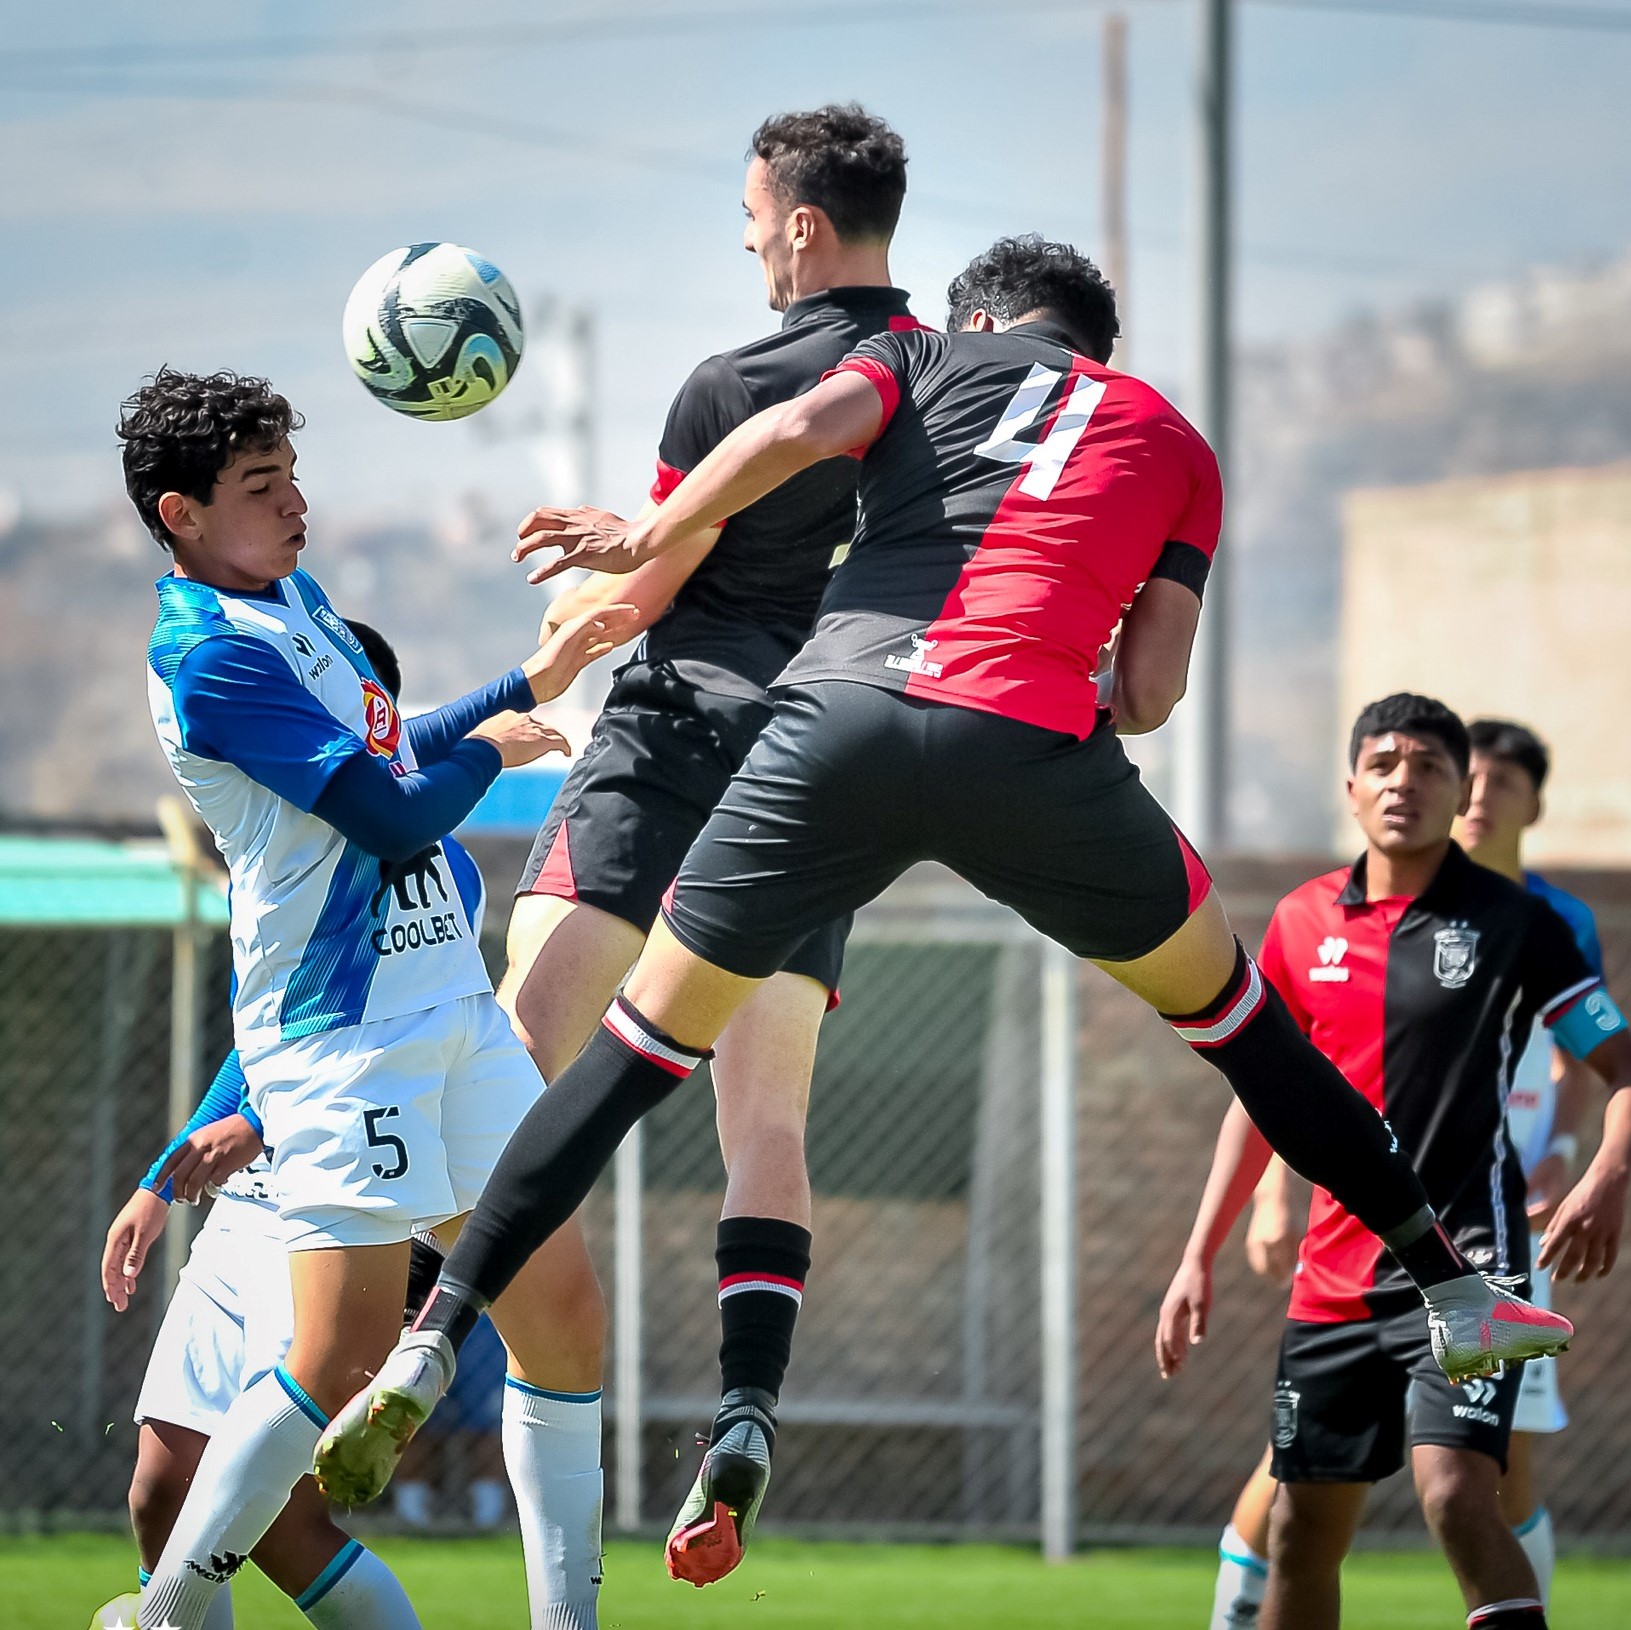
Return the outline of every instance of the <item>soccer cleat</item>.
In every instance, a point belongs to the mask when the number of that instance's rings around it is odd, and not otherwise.
[[[319,1489],[330,1502],[348,1507],[367,1503],[383,1492],[404,1449],[440,1401],[452,1379],[457,1361],[450,1341],[439,1331],[408,1332],[399,1340],[372,1382],[342,1407],[323,1432],[316,1449],[313,1470]]]
[[[111,1600],[96,1611],[90,1623],[89,1630],[136,1630],[138,1609],[140,1602],[140,1592],[130,1592]]]
[[[1434,1358],[1452,1384],[1499,1374],[1506,1365],[1550,1356],[1566,1348],[1574,1332],[1569,1319],[1536,1306],[1513,1294],[1505,1283],[1489,1275],[1471,1274],[1432,1287],[1426,1293],[1430,1341]]]
[[[697,1478],[672,1527],[665,1546],[665,1559],[670,1577],[701,1587],[724,1577],[740,1563],[767,1491],[775,1424],[773,1395],[759,1388],[737,1388],[726,1394],[715,1422],[715,1440],[707,1450]]]

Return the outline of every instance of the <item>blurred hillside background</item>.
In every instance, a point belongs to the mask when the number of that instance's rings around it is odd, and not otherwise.
[[[345,611],[373,620],[403,648],[409,703],[429,703],[489,676],[525,649],[541,606],[506,558],[514,519],[537,501],[640,502],[666,404],[693,362],[774,322],[739,238],[741,153],[766,112],[856,96],[904,132],[913,164],[894,268],[927,320],[941,320],[946,280],[999,232],[1039,229],[1099,252],[1102,8],[1040,0],[903,0],[793,15],[739,5],[469,5],[354,3],[79,5],[75,23],[6,0],[0,64],[0,211],[14,252],[0,261],[0,337],[13,387],[0,398],[0,808],[7,820],[145,820],[168,779],[146,719],[140,676],[160,554],[122,500],[112,428],[120,398],[158,364],[267,372],[308,416],[300,453],[312,514],[310,564]],[[1631,58],[1631,5],[1278,0],[1239,8],[1236,436],[1229,543],[1236,559],[1229,842],[1249,852],[1324,850],[1334,829],[1344,497],[1353,490],[1631,460],[1631,160],[1624,95]],[[339,312],[354,276],[391,244],[435,237],[470,243],[505,267],[531,313],[530,352],[505,399],[466,424],[425,426],[388,415],[350,378],[338,342]],[[1119,361],[1185,402],[1193,343],[1192,9],[1167,0],[1129,0],[1127,341]],[[574,696],[573,733],[585,732],[602,675]],[[1144,751],[1159,782],[1167,749],[1159,736]]]

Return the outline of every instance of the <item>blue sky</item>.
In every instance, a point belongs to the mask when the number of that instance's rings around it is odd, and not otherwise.
[[[158,363],[267,372],[308,415],[301,459],[315,513],[441,514],[471,501],[504,518],[553,493],[519,426],[544,398],[548,368],[529,366],[478,428],[405,422],[372,403],[348,373],[338,343],[339,314],[353,278],[393,244],[440,237],[473,245],[504,268],[531,307],[549,294],[592,307],[600,323],[601,502],[628,506],[640,496],[665,404],[692,362],[769,324],[756,267],[739,248],[741,152],[764,112],[853,96],[890,118],[909,141],[912,187],[894,261],[897,278],[936,321],[946,281],[967,256],[1001,231],[1037,229],[1093,247],[1098,236],[1099,7],[1046,0],[838,0],[819,12],[718,0],[430,4],[417,0],[208,4],[179,0],[42,8],[0,0],[1,343],[10,388],[0,394],[0,483],[33,511],[76,511],[118,498],[111,426],[120,397]],[[1363,307],[1393,307],[1545,263],[1615,255],[1631,243],[1630,36],[1247,5],[1239,33],[1239,335],[1256,343],[1314,332]],[[1135,368],[1181,395],[1191,342],[1193,6],[1186,0],[1127,0],[1132,49],[1130,334]]]

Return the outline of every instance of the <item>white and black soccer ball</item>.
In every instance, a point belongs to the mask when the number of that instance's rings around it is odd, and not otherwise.
[[[341,322],[346,353],[357,376],[374,397],[396,411],[420,419],[453,420],[473,414],[497,397],[510,382],[523,351],[523,321],[519,301],[503,272],[476,252],[450,243],[431,242],[395,249],[372,264],[355,284]]]

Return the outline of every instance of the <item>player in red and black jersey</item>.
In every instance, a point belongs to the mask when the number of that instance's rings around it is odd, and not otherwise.
[[[432,1405],[447,1352],[531,1249],[574,1209],[630,1125],[694,1069],[742,1003],[814,928],[864,903],[917,860],[940,860],[1151,1002],[1223,1073],[1291,1165],[1340,1194],[1393,1248],[1430,1297],[1449,1365],[1464,1369],[1559,1345],[1570,1327],[1492,1289],[1451,1246],[1381,1119],[1304,1037],[1231,933],[1204,867],[1139,781],[1116,732],[1155,728],[1180,698],[1222,507],[1216,463],[1203,441],[1153,390],[1107,367],[1117,328],[1113,296],[1093,265],[1068,247],[1030,239],[999,242],[951,285],[951,334],[901,333],[874,338],[805,397],[758,415],[726,438],[648,519],[629,523],[597,511],[538,512],[522,550],[568,545],[539,579],[570,563],[632,571],[711,519],[739,512],[802,471],[848,451],[860,459],[860,514],[854,546],[833,576],[812,641],[779,680],[776,713],[690,852],[638,964],[595,1035],[513,1139],[417,1328],[335,1427],[340,1451],[359,1461],[388,1451],[370,1420],[411,1418]],[[697,1580],[734,1567],[764,1495],[774,1432],[775,1385],[748,1378],[724,1400],[701,1475],[669,1541]],[[1095,668],[1119,621],[1110,707],[1100,707]]]
[[[595,576],[553,602],[546,626],[623,601],[637,606],[640,643],[616,675],[589,742],[560,791],[519,882],[499,996],[547,1081],[561,1073],[594,1030],[637,954],[687,851],[772,712],[768,687],[810,633],[835,554],[854,536],[856,462],[837,456],[725,520],[708,516],[667,554],[631,576]],[[771,117],[753,136],[744,193],[744,247],[757,256],[780,325],[773,333],[701,362],[678,391],[661,436],[649,512],[737,425],[809,388],[865,338],[914,324],[904,292],[891,285],[887,254],[906,188],[905,146],[888,124],[851,105]],[[728,1183],[718,1243],[724,1386],[735,1386],[740,1351],[786,1346],[808,1265],[810,1206],[803,1156],[804,1117],[820,1023],[837,990],[849,919],[840,915],[805,934],[722,1039],[714,1075]],[[552,1322],[582,1391],[598,1387],[605,1313],[576,1223],[551,1240]],[[783,1208],[766,1217],[759,1202],[768,1170]]]
[[[1539,1258],[1580,1279],[1609,1271],[1623,1223],[1631,1149],[1631,1059],[1631,1033],[1567,924],[1540,895],[1467,858],[1450,834],[1470,795],[1468,732],[1451,710],[1430,699],[1401,693],[1368,707],[1353,727],[1349,799],[1367,846],[1358,862],[1296,888],[1273,912],[1260,964],[1302,1030],[1385,1119],[1411,1156],[1438,1215],[1460,1249],[1484,1270],[1526,1281],[1530,1265],[1525,1176],[1507,1134],[1507,1100],[1517,1062],[1538,1017],[1557,1046],[1589,1064],[1613,1090],[1599,1156],[1552,1218]],[[1317,1630],[1338,1624],[1340,1570],[1370,1485],[1404,1463],[1407,1391],[1412,1465],[1424,1511],[1462,1586],[1474,1626],[1542,1627],[1545,1618],[1532,1570],[1497,1501],[1522,1371],[1450,1385],[1434,1362],[1427,1321],[1411,1283],[1372,1232],[1326,1190],[1316,1187],[1293,1287],[1274,1395],[1272,1474],[1281,1482],[1271,1518],[1268,1578],[1259,1622],[1267,1630]],[[1238,1105],[1230,1108],[1185,1258],[1163,1302],[1156,1356],[1169,1376],[1205,1330],[1212,1259],[1263,1172],[1269,1151]]]

